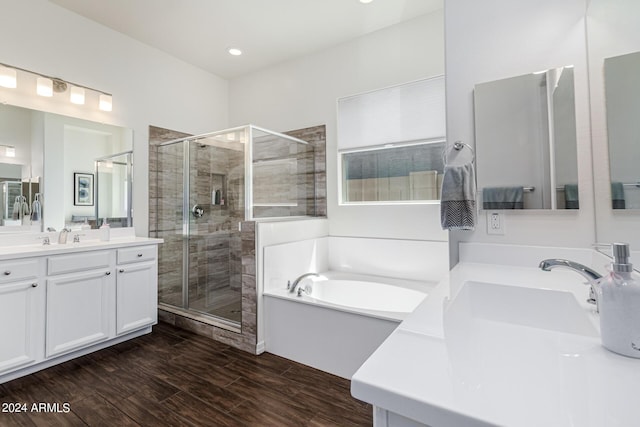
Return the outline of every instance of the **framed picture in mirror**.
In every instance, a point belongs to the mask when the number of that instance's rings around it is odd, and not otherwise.
[[[75,173],[74,174],[74,206],[94,206],[94,175],[91,173]]]

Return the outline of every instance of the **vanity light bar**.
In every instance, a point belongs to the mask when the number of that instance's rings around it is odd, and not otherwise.
[[[112,94],[57,78],[52,77],[14,66],[0,63],[0,86],[13,89],[17,87],[17,71],[28,73],[37,76],[36,93],[41,96],[48,97],[52,97],[55,92],[64,92],[70,87],[69,102],[80,105],[85,104],[85,92],[88,90],[99,94],[99,99],[98,108],[103,111],[112,111]]]

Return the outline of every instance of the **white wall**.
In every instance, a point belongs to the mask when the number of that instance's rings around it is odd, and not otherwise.
[[[589,52],[591,95],[591,112],[596,203],[596,221],[598,242],[607,242],[622,241],[630,243],[632,249],[640,249],[640,216],[639,212],[619,211],[611,209],[608,148],[604,90],[604,58],[640,51],[640,27],[637,20],[640,15],[640,3],[636,0],[590,0],[587,20]]]
[[[230,126],[251,123],[278,131],[284,131],[323,124],[327,124],[327,181],[328,213],[331,235],[417,239],[445,241],[448,235],[439,228],[439,205],[338,206],[337,199],[336,103],[338,98],[438,75],[444,74],[444,45],[443,12],[438,11],[392,27],[387,28],[333,48],[242,77],[231,80],[229,88],[229,112]]]
[[[527,211],[508,213],[506,217],[506,234],[502,236],[488,235],[486,231],[486,218],[481,214],[475,232],[454,232],[450,233],[453,264],[457,259],[457,241],[465,241],[575,247],[586,247],[595,241],[593,190],[592,180],[588,85],[585,37],[586,0],[567,0],[560,2],[553,0],[518,1],[502,0],[447,0],[445,6],[447,101],[447,131],[449,140],[461,140],[474,145],[473,88],[476,83],[490,81],[569,64],[575,65],[576,122],[579,172],[578,181],[580,189],[580,210],[576,212]]]
[[[126,127],[134,129],[134,224],[138,235],[148,235],[148,125],[154,125],[190,133],[202,133],[228,126],[228,85],[227,81],[66,10],[46,0],[0,0],[0,37],[3,41],[0,62],[31,70],[105,91],[113,94],[113,112],[105,113],[71,105],[51,105],[42,97],[27,98],[6,90],[0,93],[0,100],[23,107],[43,110]]]

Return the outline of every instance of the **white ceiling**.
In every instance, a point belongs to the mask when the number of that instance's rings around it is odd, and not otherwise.
[[[362,4],[357,0],[49,0],[54,3],[217,75],[229,79],[339,44],[386,27],[432,12],[443,7],[443,0],[375,0],[368,4]],[[232,58],[226,51],[230,47],[242,48],[244,55]]]

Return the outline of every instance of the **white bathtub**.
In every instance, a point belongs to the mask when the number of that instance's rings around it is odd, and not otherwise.
[[[310,296],[303,292],[300,297],[286,289],[286,281],[264,292],[265,324],[265,350],[281,356],[349,379],[357,369],[397,326],[401,321],[421,303],[435,283],[335,272],[325,272],[318,278],[305,279],[300,285],[304,288],[311,286]]]
[[[327,279],[314,281],[311,285],[304,286],[304,288],[311,291],[309,298],[339,307],[354,310],[365,310],[372,313],[411,313],[427,295],[426,293],[394,285],[367,281],[351,280]],[[304,298],[308,295],[304,291],[300,297]]]
[[[291,299],[301,303],[314,304],[329,308],[392,320],[401,321],[418,306],[427,295],[427,291],[434,285],[427,282],[423,282],[356,274],[336,272],[325,272],[319,277],[310,277],[303,280],[300,285],[305,291],[299,296],[295,293],[291,293],[283,286],[279,289],[265,292],[265,295]]]

